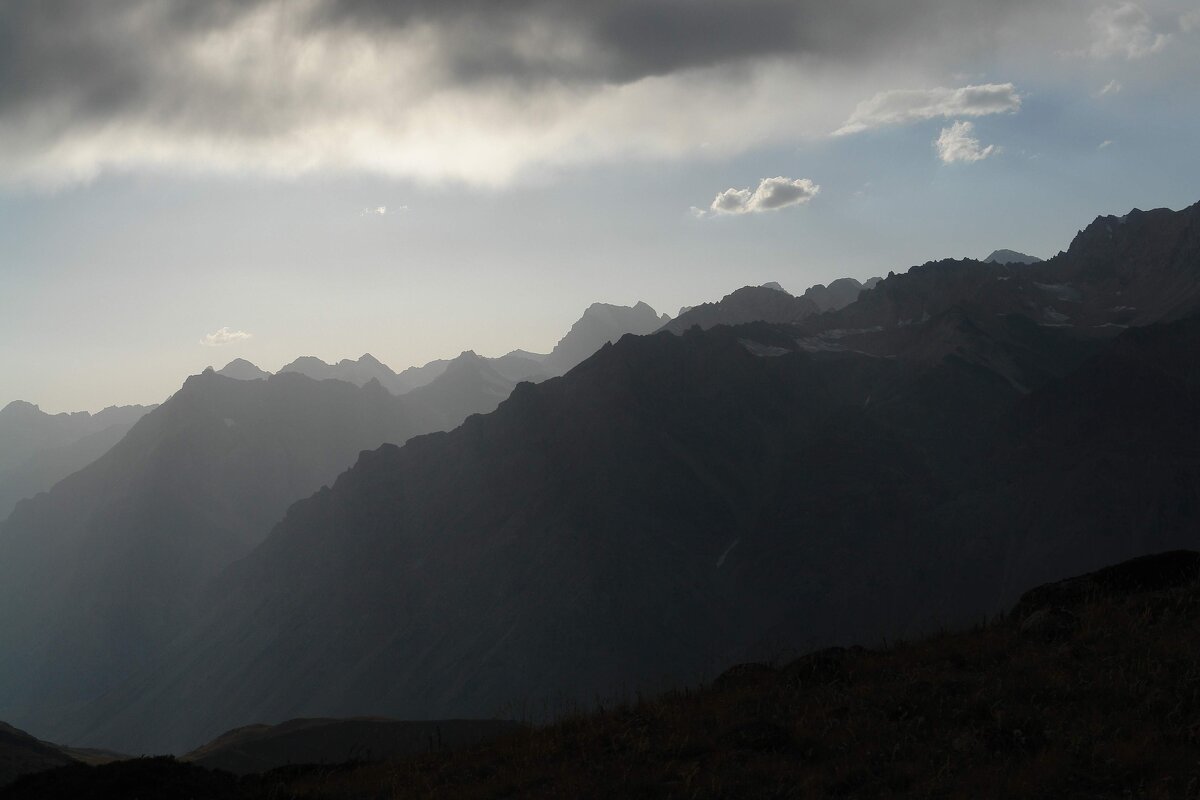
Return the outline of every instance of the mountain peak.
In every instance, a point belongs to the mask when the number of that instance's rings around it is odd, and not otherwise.
[[[616,340],[626,334],[643,335],[654,332],[670,319],[665,314],[660,316],[653,307],[643,301],[639,301],[633,306],[623,306],[598,302],[591,304],[543,362],[549,374],[563,374],[590,356],[606,343]]]
[[[216,374],[239,380],[255,380],[267,378],[270,374],[247,360],[240,358],[235,358],[221,369],[216,371]]]
[[[0,409],[0,413],[11,415],[26,415],[30,414],[41,413],[40,407],[35,404],[20,400],[14,400],[9,403],[2,409]]]
[[[986,263],[1009,264],[1028,264],[1039,263],[1043,260],[1038,257],[1029,255],[1018,251],[1007,249],[998,249],[993,251],[985,258],[981,260]]]
[[[787,290],[782,287],[779,283],[774,281],[772,281],[761,284],[761,288],[771,289],[782,292],[786,294],[791,294]]]

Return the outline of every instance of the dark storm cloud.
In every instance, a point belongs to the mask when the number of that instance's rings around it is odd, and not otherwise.
[[[565,4],[556,0],[412,0],[398,3],[385,0],[351,0],[319,5],[309,19],[316,29],[331,25],[363,29],[401,28],[415,24],[444,26],[475,45],[447,55],[456,76],[467,80],[484,77],[569,78],[623,82],[690,68],[779,55],[809,55],[849,60],[882,48],[927,46],[930,39],[949,39],[1035,3],[1028,0],[912,0],[902,3],[886,0],[609,0]],[[587,51],[572,59],[546,58],[545,54],[520,52],[511,46],[511,36],[536,25],[548,25],[585,43]]]
[[[0,6],[0,110],[24,109],[57,96],[82,114],[118,111],[151,99],[164,80],[185,78],[179,89],[187,91],[189,82],[171,62],[173,48],[233,25],[264,8],[291,19],[298,29],[314,35],[337,29],[375,36],[425,25],[443,37],[441,57],[450,80],[508,79],[625,82],[684,69],[776,55],[806,54],[847,59],[891,43],[907,44],[906,37],[919,32],[922,42],[951,28],[979,25],[1028,0],[1002,2],[929,0],[897,4],[891,0],[798,1],[754,0],[651,0],[569,3],[540,0],[407,0],[339,0],[306,4],[276,0],[199,2],[128,0],[98,3],[85,0],[8,0]],[[549,39],[574,44],[566,48],[522,47],[522,37],[541,28]]]
[[[1072,4],[1073,0],[819,0],[618,0],[564,3],[547,0],[111,0],[6,0],[0,3],[0,179],[85,180],[105,169],[150,166],[290,172],[324,168],[377,170],[392,174],[500,183],[527,163],[587,161],[635,152],[670,156],[712,145],[710,152],[732,152],[786,131],[840,103],[842,118],[862,97],[906,86],[878,85],[879,75],[931,73],[989,54],[1004,23]],[[734,126],[713,121],[719,110],[741,115]]]

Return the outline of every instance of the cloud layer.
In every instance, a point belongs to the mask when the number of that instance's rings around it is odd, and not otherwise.
[[[714,215],[734,215],[777,210],[785,207],[805,204],[812,200],[820,191],[820,187],[808,178],[794,179],[778,176],[773,178],[764,178],[754,190],[747,188],[730,188],[717,194],[707,212]]]
[[[1100,59],[1118,57],[1133,60],[1140,59],[1161,52],[1168,44],[1171,35],[1153,31],[1151,17],[1142,6],[1127,1],[1118,5],[1096,9],[1089,18],[1089,24],[1093,32],[1093,39],[1089,52],[1092,57]]]
[[[1100,6],[1093,0],[753,0],[608,0],[591,4],[540,0],[211,0],[201,3],[184,0],[8,0],[0,5],[0,182],[71,183],[111,171],[231,172],[275,175],[359,171],[425,180],[497,186],[536,170],[630,158],[722,157],[760,146],[933,117],[959,118],[1014,110],[1020,100],[1010,83],[876,94],[893,86],[935,86],[943,76],[1014,48],[1041,54],[1061,48],[1137,59],[1165,46],[1141,5]]]
[[[902,124],[938,118],[948,118],[966,116],[980,116],[1018,111],[1021,104],[1021,98],[1012,83],[971,85],[955,89],[941,87],[925,90],[893,90],[882,92],[860,103],[842,126],[835,131],[833,135],[846,135],[881,126]]]
[[[233,330],[228,327],[222,327],[216,331],[205,335],[201,340],[201,344],[208,346],[223,346],[247,340],[252,338],[252,334],[239,330]]]

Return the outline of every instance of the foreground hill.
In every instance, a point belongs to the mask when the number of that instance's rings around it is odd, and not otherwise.
[[[405,721],[371,717],[355,719],[297,719],[274,725],[255,725],[233,730],[185,756],[183,760],[209,768],[240,774],[259,773],[287,765],[316,764],[339,764],[352,761],[375,761],[439,750],[460,749],[522,730],[523,726],[515,722],[498,720],[451,720]]]
[[[1028,591],[1010,613],[961,632],[871,649],[831,649],[769,663],[747,663],[727,670],[707,687],[679,689],[657,697],[605,701],[600,708],[458,752],[437,751],[370,764],[294,768],[240,778],[167,759],[139,759],[97,768],[75,766],[26,777],[0,797],[45,800],[92,797],[344,800],[349,798],[652,797],[926,797],[1181,798],[1200,780],[1194,753],[1194,727],[1200,709],[1192,690],[1200,645],[1200,553],[1172,551]]]
[[[30,735],[7,724],[0,723],[0,788],[8,785],[22,775],[38,772],[73,763],[76,761],[55,746],[42,742]]]
[[[1020,270],[1043,270],[1027,278],[1002,265],[940,261],[884,280],[849,306],[790,326],[760,325],[623,338],[558,380],[522,385],[492,415],[471,418],[459,429],[368,452],[331,487],[294,506],[263,544],[225,573],[204,618],[125,685],[73,716],[71,725],[84,740],[135,751],[184,750],[239,724],[292,717],[382,714],[404,718],[476,716],[545,705],[547,698],[590,698],[622,687],[676,685],[756,654],[862,641],[960,623],[1001,607],[1032,583],[1146,552],[1193,545],[1200,525],[1200,425],[1196,420],[1200,318],[1188,317],[1184,285],[1197,284],[1197,209],[1132,215],[1115,228],[1099,219],[1060,258]],[[1113,321],[1112,287],[1148,300],[1136,313],[1153,326],[1126,330]],[[1046,320],[1049,302],[1072,303],[1069,323]],[[1174,293],[1143,291],[1142,286],[1176,286]]]

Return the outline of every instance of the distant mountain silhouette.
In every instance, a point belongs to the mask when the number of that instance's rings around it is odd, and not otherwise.
[[[0,410],[0,472],[16,467],[32,456],[52,448],[68,445],[86,436],[116,425],[131,425],[154,406],[139,406],[109,407],[94,414],[83,412],[51,414],[41,411],[37,405],[21,401],[13,401]]]
[[[5,643],[0,668],[0,705],[8,719],[44,723],[54,708],[91,695],[140,662],[151,649],[172,637],[187,619],[208,579],[255,546],[290,504],[332,481],[361,451],[388,442],[401,443],[414,434],[454,427],[470,414],[493,410],[514,384],[470,353],[414,397],[395,397],[373,380],[360,388],[342,381],[318,381],[290,372],[259,381],[238,381],[209,372],[192,378],[164,405],[143,419],[98,461],[60,482],[51,492],[20,504],[0,530],[0,635]]]
[[[1012,264],[1029,264],[1042,262],[1043,259],[1016,251],[1005,249],[997,249],[982,260],[987,263]]]
[[[820,312],[840,309],[856,301],[861,291],[871,288],[881,278],[873,278],[864,284],[853,278],[841,278],[832,282],[827,286],[818,284],[805,291],[804,297],[812,301],[817,307]]]
[[[720,325],[733,325],[759,321],[779,323],[790,323],[819,312],[819,308],[812,300],[805,297],[795,297],[781,289],[758,286],[738,289],[717,302],[705,303],[690,309],[663,325],[661,329],[680,334],[694,326],[707,329]]]
[[[1200,517],[1199,372],[1192,366],[1200,345],[1199,207],[1096,220],[1057,258],[1029,268],[965,261],[934,262],[885,279],[849,306],[788,325],[762,323],[620,339],[558,380],[522,385],[491,415],[472,417],[458,429],[367,452],[332,486],[293,506],[267,539],[221,576],[205,617],[126,684],[73,718],[69,729],[86,739],[132,749],[191,746],[239,723],[301,715],[388,714],[407,717],[477,715],[545,697],[589,698],[618,688],[675,682],[763,652],[908,634],[994,612],[1032,584],[1131,556],[1193,544]],[[1137,298],[1134,311],[1114,306],[1117,297]]]
[[[852,278],[840,278],[827,285],[818,284],[811,287],[800,297],[793,296],[777,283],[772,282],[758,287],[742,287],[718,301],[693,307],[683,307],[677,317],[663,326],[663,330],[680,333],[695,325],[705,329],[720,325],[735,325],[756,322],[783,323],[795,323],[813,314],[842,308],[857,300],[860,292],[873,286],[881,279],[872,277],[865,285]]]
[[[1034,583],[1155,550],[1192,546],[1200,520],[1200,427],[1194,411],[1200,398],[1200,206],[1098,218],[1063,253],[1041,264],[1012,266],[968,260],[932,262],[880,281],[847,307],[788,320],[620,338],[556,380],[519,384],[491,415],[471,417],[459,428],[368,451],[329,487],[292,506],[266,538],[255,522],[238,559],[220,571],[207,553],[217,536],[191,518],[258,501],[265,476],[287,473],[276,441],[309,418],[272,409],[257,447],[238,460],[197,458],[224,441],[218,425],[190,423],[169,439],[191,443],[174,459],[129,449],[148,488],[133,498],[180,499],[169,517],[149,515],[138,536],[98,536],[139,503],[66,501],[81,473],[19,509],[0,532],[0,639],[6,644],[0,686],[30,688],[29,699],[7,698],[0,713],[61,737],[139,752],[186,749],[239,724],[304,716],[474,717],[551,698],[588,699],[622,688],[674,684],[763,653],[912,633],[997,611]],[[436,412],[465,393],[490,403],[505,391],[492,364],[467,352],[446,367],[443,385],[395,399],[373,382],[359,391],[402,404],[406,416],[437,427]],[[294,375],[242,384],[211,375],[192,380],[262,390]],[[100,483],[104,498],[132,496],[120,477]],[[815,308],[813,301],[757,286],[778,301]],[[180,632],[152,656],[148,646],[164,628]],[[174,566],[211,566],[209,585]],[[161,408],[104,458],[114,457]],[[67,600],[105,598],[81,610]],[[577,336],[601,327],[597,312]]]
[[[301,357],[280,368],[280,374],[291,372],[303,374],[315,380],[341,380],[362,387],[374,379],[386,389],[396,395],[410,390],[415,384],[411,380],[403,379],[391,369],[367,352],[356,360],[344,359],[334,364],[328,364],[317,358],[310,356]],[[432,372],[431,381],[436,375],[436,367]]]
[[[562,375],[590,356],[607,343],[615,341],[625,334],[641,335],[653,332],[670,319],[666,314],[660,315],[646,303],[640,301],[633,307],[620,306],[603,303],[593,303],[541,363],[549,375]]]
[[[239,380],[255,380],[269,378],[271,373],[261,369],[245,359],[237,358],[230,362],[220,370],[216,370],[216,374]]]
[[[18,501],[48,490],[61,479],[83,467],[100,456],[126,433],[139,418],[155,406],[109,407],[98,413],[46,414],[35,405],[15,400],[0,411],[0,521],[6,518]]]
[[[542,380],[546,377],[538,363],[522,356],[506,356],[499,359],[488,359],[479,356],[472,351],[466,351],[455,359],[448,361],[445,370],[430,383],[409,392],[405,397],[414,407],[422,408],[425,419],[435,420],[435,429],[446,430],[455,427],[472,414],[489,413],[508,397],[516,384],[526,380]]]

